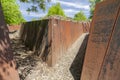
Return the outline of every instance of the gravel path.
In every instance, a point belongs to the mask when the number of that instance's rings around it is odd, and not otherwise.
[[[69,69],[75,57],[76,56],[79,49],[83,40],[84,39],[86,34],[84,34],[77,39],[79,40],[76,40],[76,41],[61,58],[58,62],[54,67],[48,67],[47,64],[41,61],[40,60],[38,57],[34,56],[32,51],[28,51],[30,50],[26,48],[20,41],[18,36],[18,32],[13,33],[15,34],[10,34],[11,42],[15,57],[17,63],[18,71],[20,76],[20,80],[74,80],[71,74]]]
[[[82,36],[77,39],[79,40],[76,40],[76,41],[68,50],[64,56],[62,56],[62,57],[54,67],[48,67],[47,64],[46,64],[42,62],[38,61],[36,66],[33,70],[32,68],[30,75],[29,73],[28,76],[24,79],[27,80],[74,80],[69,70],[70,67],[75,57],[76,56],[82,42],[86,34],[83,34]]]

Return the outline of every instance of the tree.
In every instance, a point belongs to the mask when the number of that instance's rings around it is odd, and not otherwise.
[[[20,24],[21,22],[25,21],[21,14],[20,10],[19,12],[19,7],[16,3],[16,0],[1,0],[2,8],[4,15],[6,23],[10,25]]]
[[[92,19],[94,13],[95,5],[99,2],[104,1],[102,0],[89,0],[90,4],[90,17],[88,18]]]
[[[84,13],[85,12],[81,11],[77,13],[74,15],[74,20],[81,21],[86,21],[87,19],[87,18]]]
[[[56,4],[52,6],[49,8],[47,16],[55,15],[59,15],[65,17],[65,14],[62,8],[61,7],[60,3],[56,3]]]
[[[33,12],[37,12],[38,11],[38,7],[39,8],[45,11],[46,7],[46,5],[45,7],[46,2],[50,2],[52,0],[18,0],[25,3],[32,3],[33,5],[29,8],[27,10],[28,12],[32,11]]]

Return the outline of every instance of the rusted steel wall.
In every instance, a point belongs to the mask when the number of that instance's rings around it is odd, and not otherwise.
[[[21,26],[20,36],[25,45],[31,49],[31,50],[38,51],[36,53],[37,55],[42,53],[41,49],[42,50],[43,47],[44,49],[45,45],[43,45],[45,40],[46,44],[45,42],[46,45],[48,38],[47,37],[48,33],[47,29],[48,31],[48,20],[44,20],[42,21],[35,21],[31,22],[23,23]],[[45,39],[43,38],[46,37]]]
[[[54,18],[53,18],[46,20],[38,21],[23,23],[22,27],[20,33],[21,31],[21,38],[27,47],[31,48],[30,49],[35,51],[35,55],[36,54],[42,58],[43,60],[47,62],[49,66],[51,66],[55,65],[55,64],[62,55],[64,55],[64,54],[71,45],[76,41],[79,36],[81,36],[81,34],[85,32],[89,32],[90,24],[91,23],[86,22],[82,23],[84,22],[75,22],[63,20],[58,19]]]
[[[82,71],[83,64],[84,60],[84,57],[86,52],[87,44],[89,36],[89,34],[85,34],[84,40],[83,41],[76,56],[73,61],[71,65],[69,71],[70,69],[70,71],[73,76],[74,80],[80,80],[81,75]]]
[[[106,55],[104,59],[103,64],[101,68],[100,75],[98,78],[100,80],[120,80],[120,67],[119,69],[120,65],[120,36],[119,38],[120,30],[120,7],[119,9],[119,14],[117,18],[117,20],[115,24],[115,28],[114,28],[110,42],[108,48]]]
[[[0,80],[19,80],[19,78],[16,68],[13,57],[13,53],[11,49],[9,35],[8,37],[8,32],[9,32],[4,19],[1,6],[1,2],[0,5]]]
[[[90,29],[90,22],[84,22],[82,23],[83,27],[82,25],[83,29],[84,34],[85,33],[88,33]]]
[[[56,63],[61,56],[64,55],[64,54],[71,45],[76,41],[78,37],[80,37],[82,33],[87,32],[89,31],[90,23],[86,22],[76,22],[61,20],[53,18],[52,20],[51,18],[52,22],[52,59],[51,57],[52,61],[52,66]]]
[[[12,25],[8,26],[8,28],[10,32],[20,30],[21,25]]]
[[[118,72],[114,72],[109,75],[109,72],[110,66],[112,70],[111,64],[107,65],[108,63],[110,62],[115,63],[114,60],[114,56],[112,56],[115,53],[113,52],[112,51],[110,55],[106,55],[106,52],[108,48],[109,46],[110,48],[109,44],[111,37],[112,34],[115,26],[115,24],[120,7],[120,0],[109,0],[104,1],[96,5],[95,13],[93,18],[90,34],[87,47],[84,63],[82,73],[81,79],[79,80],[119,80],[118,76],[119,71]],[[105,57],[109,57],[111,54],[112,57],[108,59],[104,60]],[[105,62],[106,65],[104,65],[103,66],[103,61]],[[100,72],[104,74],[101,75]],[[119,65],[120,64],[116,65],[119,66]],[[105,67],[106,66],[107,66],[107,68]],[[117,78],[114,77],[116,77],[117,75]],[[111,49],[113,49],[112,47]],[[116,67],[115,69],[117,69]],[[102,68],[102,72],[101,71]],[[106,74],[108,75],[105,75]]]

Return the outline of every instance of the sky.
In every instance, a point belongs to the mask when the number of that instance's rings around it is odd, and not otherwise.
[[[89,4],[90,4],[88,0],[50,0],[52,1],[48,3],[47,1],[46,6],[46,11],[44,11],[40,9],[39,10],[39,11],[35,13],[36,12],[31,12],[29,13],[26,11],[28,7],[29,7],[33,4],[23,3],[19,2],[19,0],[16,2],[19,4],[20,8],[20,10],[22,14],[27,21],[31,21],[33,19],[40,19],[40,17],[43,17],[47,14],[48,10],[52,5],[57,3],[58,1],[61,5],[61,6],[63,9],[65,13],[68,17],[72,17],[73,18],[75,14],[82,10],[85,14],[88,18],[90,14],[89,12],[90,10]]]

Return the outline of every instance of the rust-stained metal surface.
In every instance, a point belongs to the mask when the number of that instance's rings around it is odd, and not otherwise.
[[[20,26],[22,25],[10,25],[9,27],[8,25],[9,32],[11,32],[15,31],[20,30]]]
[[[81,75],[82,71],[83,63],[84,61],[84,57],[86,52],[87,44],[89,36],[89,34],[87,34],[84,39],[77,54],[72,63],[70,67],[70,71],[74,78],[74,80],[80,80]]]
[[[8,31],[9,32],[4,19],[1,7],[1,3],[0,5],[0,80],[19,80],[19,77],[17,72],[15,63],[14,62],[13,55],[10,44],[10,40],[8,35]]]
[[[44,61],[46,61],[48,55],[51,51],[51,44],[49,40],[47,40],[51,38],[47,36],[49,35],[50,36],[48,33],[49,32],[48,29],[48,20],[43,20],[41,21],[36,21],[24,23],[22,24],[20,32],[20,37],[25,45],[27,45],[25,46],[29,48],[29,49],[34,51],[36,56],[38,56]]]
[[[119,14],[118,18],[116,22],[115,28],[113,32],[111,40],[109,44],[110,44],[108,48],[107,53],[104,60],[103,65],[101,68],[100,76],[99,76],[98,80],[120,80],[120,36],[119,38],[120,32],[120,11],[119,9]]]
[[[85,33],[89,32],[90,28],[90,22],[84,22],[82,23],[83,27],[83,32]]]
[[[101,66],[103,62],[105,54],[107,49],[108,43],[109,43],[113,28],[114,28],[114,23],[115,23],[119,8],[119,4],[120,4],[119,0],[106,0],[101,3],[97,4],[95,11],[95,12],[92,23],[90,34],[87,47],[87,51],[86,52],[84,64],[82,73],[81,80],[98,80],[99,73],[101,69]],[[113,79],[115,78],[111,79],[109,80],[115,80]],[[105,79],[108,80],[110,79]],[[101,78],[100,80],[102,80]]]
[[[64,55],[64,54],[71,45],[76,41],[79,36],[81,36],[82,33],[89,31],[88,28],[89,30],[89,25],[87,25],[89,23],[85,22],[87,23],[83,22],[85,23],[79,22],[75,22],[62,20],[56,19],[53,18],[52,21],[52,57],[51,55],[52,59],[51,57],[52,61],[52,66],[55,65],[55,64],[62,55]],[[84,27],[88,29],[83,31],[84,25],[86,25],[86,26]]]
[[[82,33],[86,33],[89,32],[90,24],[90,22],[75,22],[63,20],[58,19],[53,17],[54,18],[51,18],[46,20],[36,21],[24,23],[22,24],[21,33],[20,32],[21,38],[27,47],[31,48],[30,49],[35,51],[35,55],[36,54],[42,58],[42,60],[47,62],[49,66],[51,66],[55,65],[58,60],[67,50],[77,39]]]

